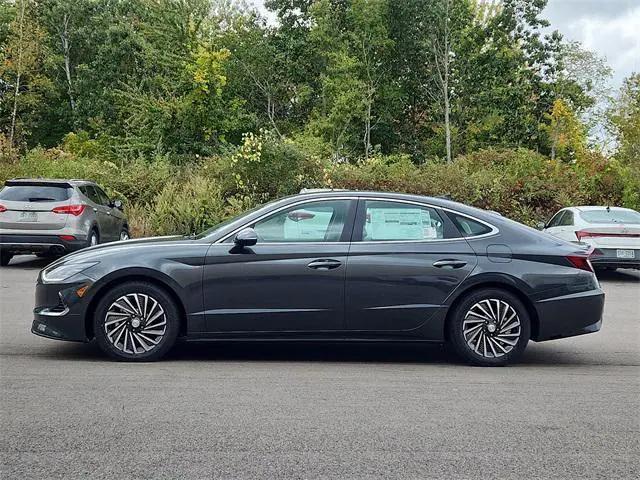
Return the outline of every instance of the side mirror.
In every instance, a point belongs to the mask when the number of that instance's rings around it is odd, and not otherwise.
[[[538,222],[537,224],[537,228],[540,230],[544,230],[546,226],[547,225],[543,222]]]
[[[258,240],[258,236],[256,232],[253,228],[246,228],[242,230],[235,236],[234,243],[237,247],[245,247],[252,246],[256,244]]]
[[[111,202],[111,206],[120,210],[123,210],[123,204],[121,200],[117,199]]]

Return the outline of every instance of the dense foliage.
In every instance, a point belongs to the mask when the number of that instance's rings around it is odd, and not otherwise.
[[[114,194],[125,198],[138,234],[196,231],[246,207],[305,187],[324,186],[395,190],[444,195],[498,211],[530,223],[569,203],[615,203],[638,207],[640,203],[640,117],[639,75],[631,75],[607,111],[603,110],[606,80],[610,72],[603,60],[574,43],[566,43],[558,32],[542,34],[548,24],[541,15],[547,0],[269,0],[265,3],[278,20],[268,23],[259,13],[231,0],[0,0],[0,169],[0,180],[12,176],[82,177],[96,179]],[[606,125],[613,148],[602,150],[589,131],[596,125]]]

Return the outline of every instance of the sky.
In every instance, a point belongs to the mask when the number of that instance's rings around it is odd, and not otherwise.
[[[559,30],[567,40],[573,40],[581,42],[584,48],[595,52],[606,59],[608,65],[613,69],[612,88],[618,88],[621,84],[623,79],[634,72],[640,72],[640,0],[550,0],[543,14],[551,23],[551,28]]]
[[[617,89],[621,84],[623,79],[632,73],[640,71],[640,0],[550,0],[542,16],[551,22],[551,30],[558,29],[567,40],[581,42],[584,48],[594,51],[606,59],[608,64],[613,70],[613,76],[610,83],[612,88]],[[248,3],[252,3],[264,13],[264,0],[249,0]]]

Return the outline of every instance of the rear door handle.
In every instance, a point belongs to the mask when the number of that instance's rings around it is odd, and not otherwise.
[[[308,264],[308,268],[319,270],[329,270],[337,268],[341,266],[342,262],[334,259],[318,259],[313,261]]]
[[[456,269],[464,267],[468,263],[462,260],[452,259],[443,259],[433,263],[433,266],[439,268],[449,268]]]

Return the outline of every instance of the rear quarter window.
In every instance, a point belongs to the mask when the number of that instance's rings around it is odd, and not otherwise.
[[[5,186],[0,192],[0,200],[26,202],[60,202],[68,200],[72,194],[72,189],[67,187],[29,185],[19,186]]]
[[[486,234],[492,231],[490,227],[480,222],[474,220],[468,217],[451,212],[447,212],[449,216],[460,232],[465,237],[472,237]]]

